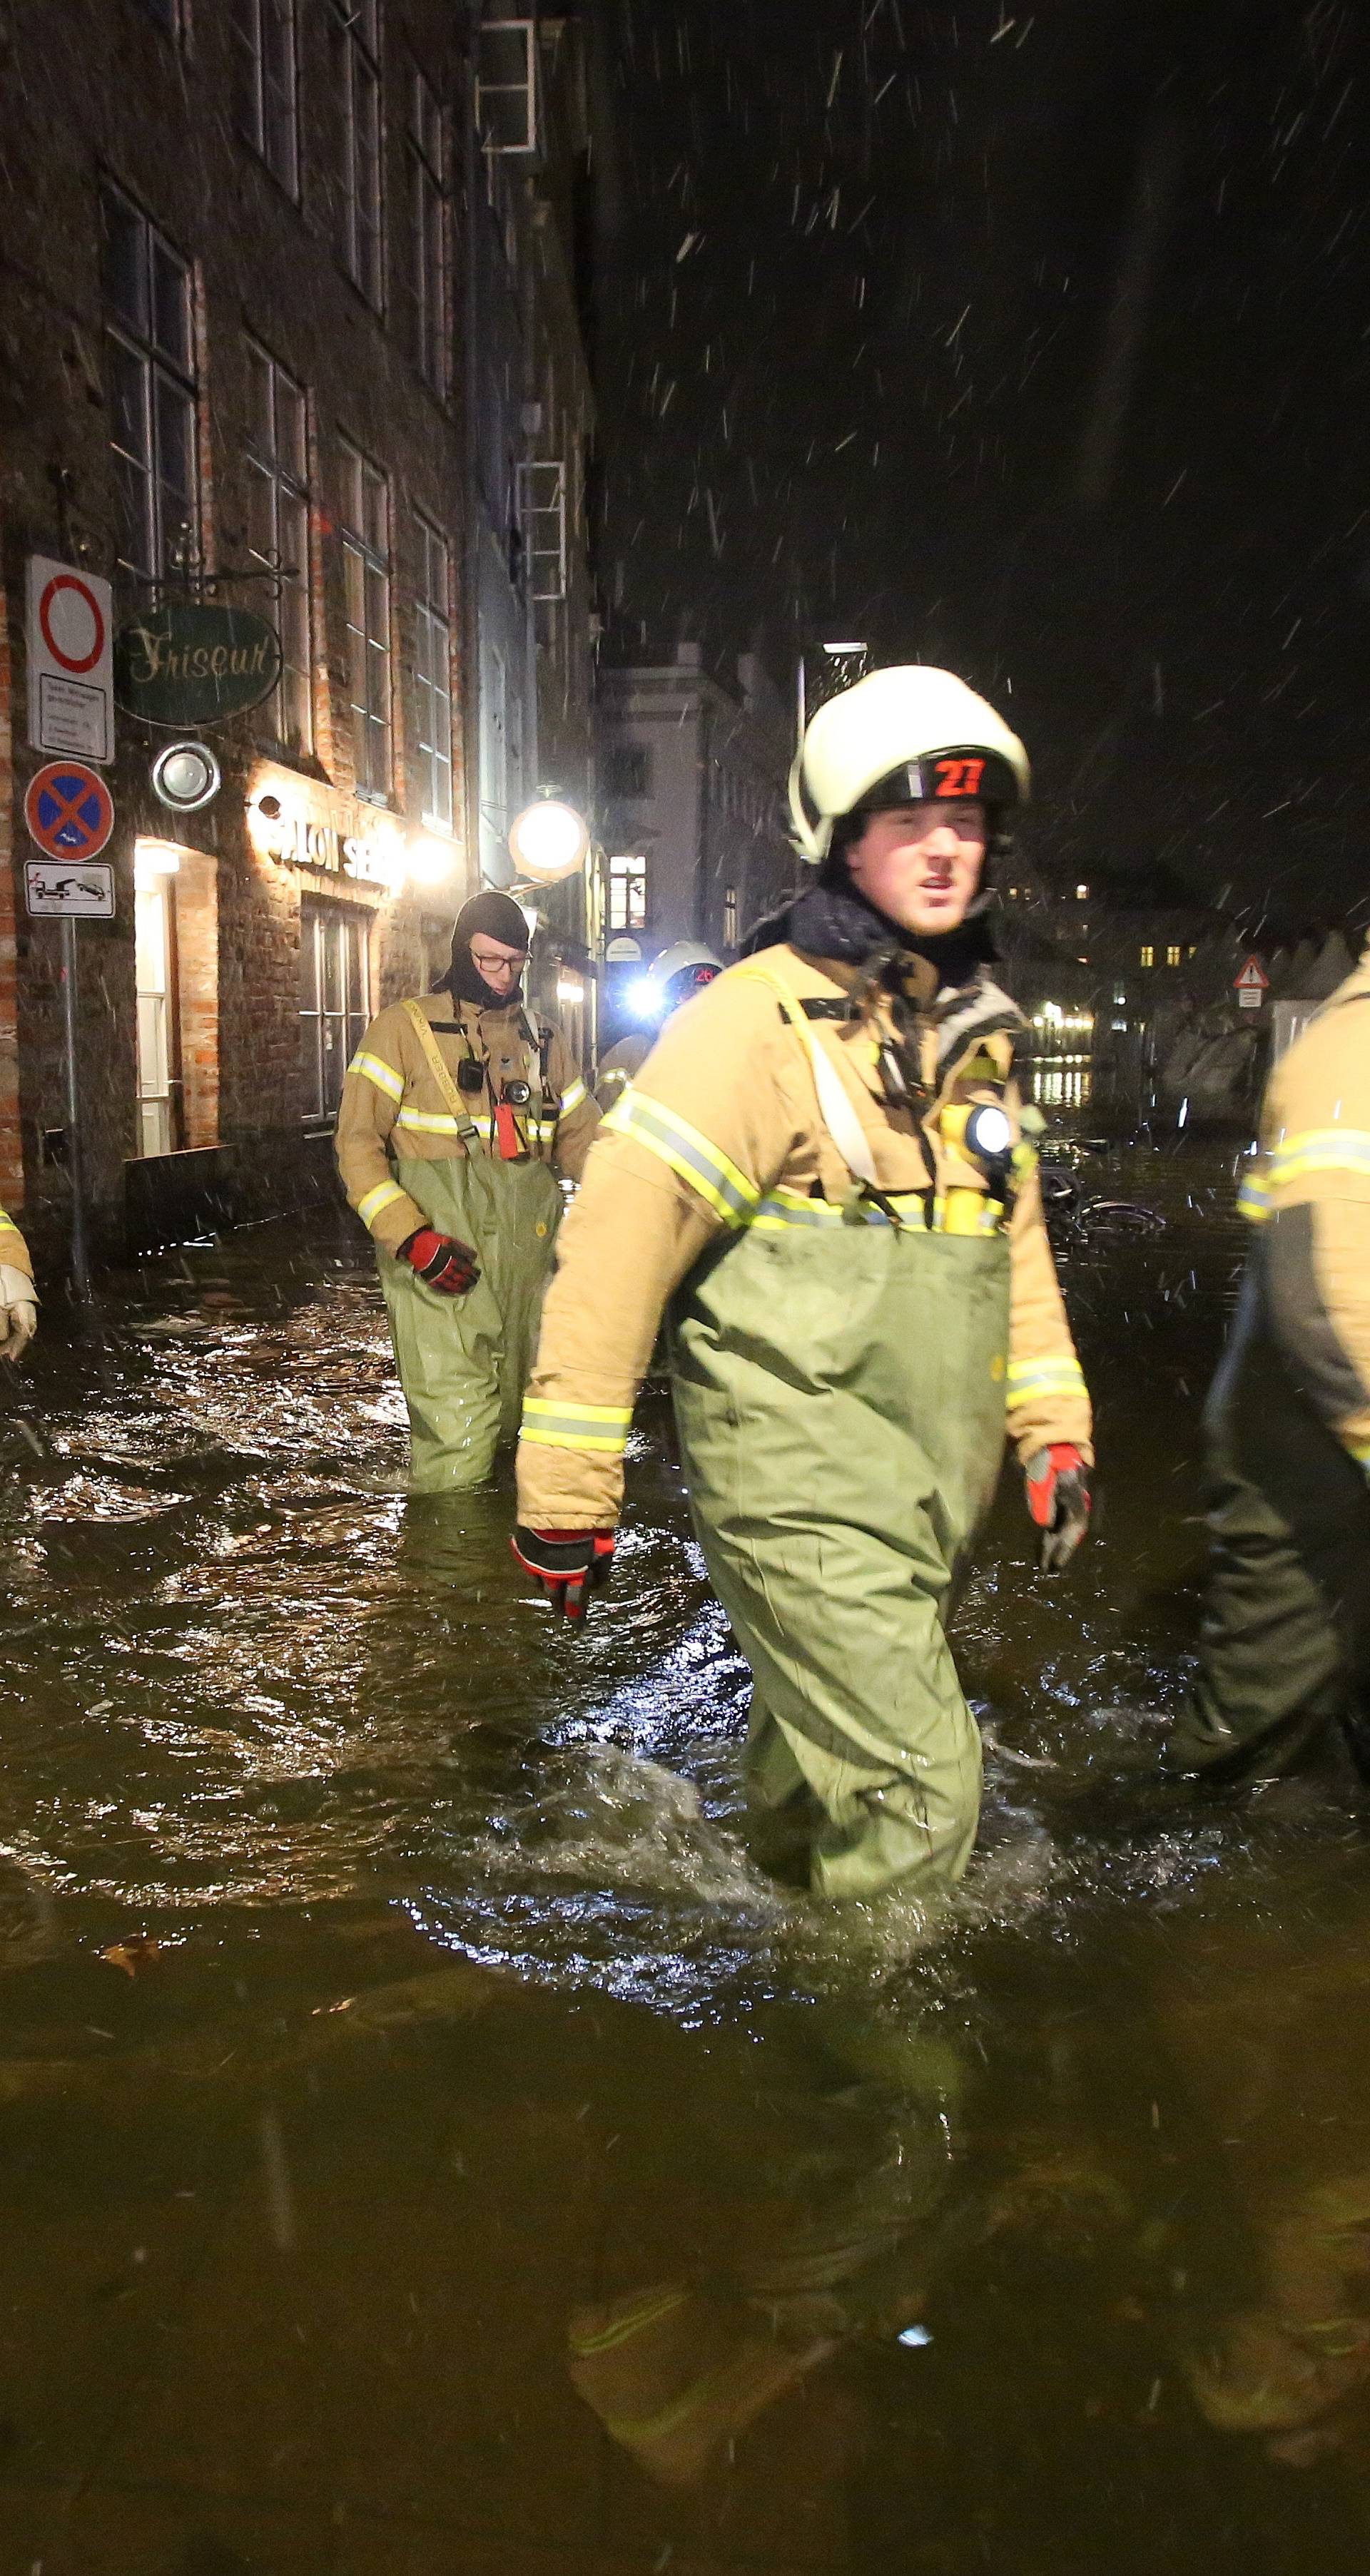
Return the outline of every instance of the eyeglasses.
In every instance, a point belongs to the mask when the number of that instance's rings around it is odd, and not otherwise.
[[[514,953],[477,948],[473,942],[470,952],[473,962],[480,973],[488,978],[499,972],[521,973],[526,960],[523,952]]]

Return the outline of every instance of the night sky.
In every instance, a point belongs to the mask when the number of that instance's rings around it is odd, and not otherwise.
[[[655,654],[694,634],[719,658],[760,642],[788,692],[801,634],[869,638],[879,661],[921,658],[958,668],[1017,721],[1037,765],[1036,851],[1071,870],[1167,859],[1197,891],[1272,904],[1291,920],[1370,916],[1370,490],[1366,432],[1370,367],[1370,72],[1364,14],[1338,0],[1302,7],[1108,0],[926,7],[909,0],[602,0],[599,345],[605,509],[602,562],[615,660]]]

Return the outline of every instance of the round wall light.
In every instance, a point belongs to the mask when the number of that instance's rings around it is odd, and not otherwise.
[[[173,811],[188,812],[199,810],[211,802],[220,790],[221,773],[218,761],[206,745],[193,741],[182,741],[168,746],[158,754],[152,765],[151,780],[155,794],[162,804]]]

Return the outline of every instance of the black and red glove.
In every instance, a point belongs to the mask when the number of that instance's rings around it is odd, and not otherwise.
[[[1040,1561],[1043,1572],[1061,1572],[1088,1529],[1091,1509],[1089,1470],[1078,1448],[1068,1443],[1055,1443],[1036,1452],[1025,1464],[1027,1502],[1032,1519],[1043,1531]]]
[[[427,1226],[419,1229],[398,1247],[399,1254],[410,1262],[417,1275],[438,1293],[455,1297],[464,1296],[474,1288],[481,1276],[472,1247]]]
[[[608,1582],[615,1546],[615,1534],[609,1530],[534,1530],[520,1523],[510,1544],[517,1561],[536,1578],[557,1614],[576,1624],[585,1618],[590,1592]]]

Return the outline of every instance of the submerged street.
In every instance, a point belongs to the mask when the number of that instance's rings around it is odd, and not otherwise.
[[[661,1391],[639,1410],[617,1584],[577,1638],[558,1636],[509,1557],[510,1491],[406,1504],[404,1419],[369,1252],[354,1229],[323,1219],[306,1268],[294,1226],[251,1227],[117,1276],[76,1328],[51,1300],[30,1364],[0,1388],[0,1594],[7,1716],[0,1798],[5,2295],[0,2307],[0,2576],[381,2576],[954,2570],[1360,2571],[1370,2538],[1370,2097],[1359,2014],[1370,1975],[1370,1864],[1349,1779],[1225,1799],[1161,1782],[1155,1748],[1182,1689],[1198,1622],[1200,1407],[1235,1291],[1234,1148],[1076,1154],[1084,1196],[1142,1207],[1066,1227],[1057,1246],[1106,1462],[1096,1541],[1054,1586],[1032,1572],[1018,1497],[1002,1494],[956,1625],[958,1660],[986,1738],[987,1806],[978,1854],[948,1915],[828,1908],[776,1889],[746,1857],[737,1784],[748,1678],[701,1575]]]

